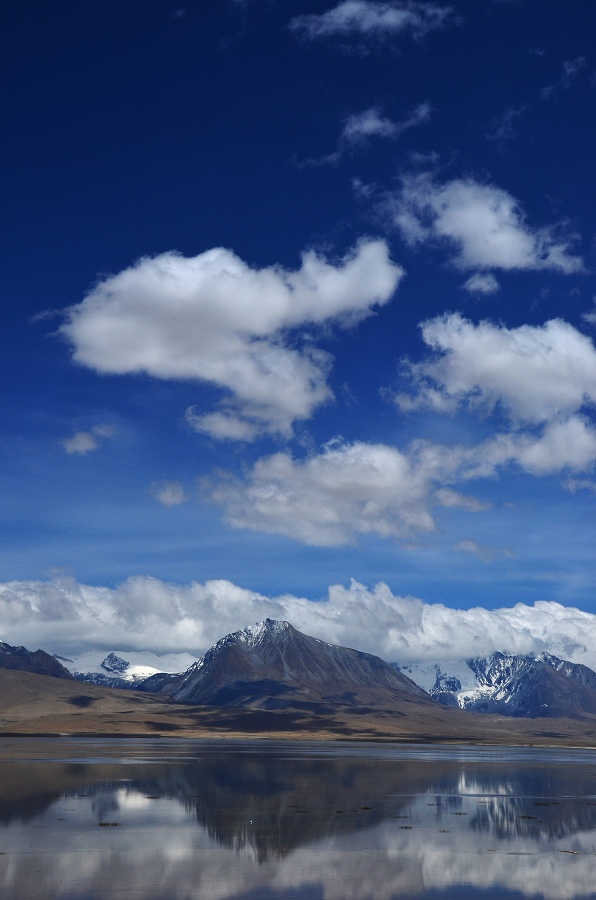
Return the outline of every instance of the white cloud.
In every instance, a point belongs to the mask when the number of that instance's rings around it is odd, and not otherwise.
[[[198,380],[220,387],[225,393],[219,411],[190,411],[189,420],[194,427],[217,437],[241,436],[245,440],[267,431],[290,435],[293,421],[308,419],[316,408],[333,397],[326,380],[332,357],[316,347],[303,331],[331,323],[346,328],[370,314],[373,308],[389,301],[404,272],[390,260],[386,243],[380,240],[364,240],[335,265],[313,251],[305,253],[298,271],[287,271],[278,266],[262,269],[251,268],[228,249],[216,248],[189,259],[172,252],[146,259],[98,283],[81,303],[68,309],[60,333],[74,346],[73,360],[107,375],[145,373],[160,379]]]
[[[290,28],[305,38],[312,40],[323,38],[345,38],[388,39],[405,32],[416,38],[422,38],[430,31],[445,25],[452,12],[451,7],[446,7],[430,2],[417,2],[413,0],[393,0],[393,2],[374,2],[374,0],[345,0],[323,14],[309,14],[296,17],[290,23]]]
[[[439,661],[487,654],[497,650],[525,653],[546,651],[596,667],[596,615],[548,601],[494,610],[479,608],[460,610],[394,594],[383,582],[370,589],[353,581],[350,586],[332,585],[326,598],[316,602],[290,595],[271,598],[222,580],[184,585],[169,584],[146,576],[134,576],[113,589],[79,584],[65,577],[52,582],[11,582],[0,584],[0,637],[7,642],[74,656],[91,649],[201,654],[225,634],[269,617],[289,620],[298,629],[321,639],[376,654],[388,660],[400,662]]]
[[[221,479],[204,484],[210,499],[225,508],[225,517],[233,526],[283,534],[308,544],[323,546],[338,546],[355,541],[357,534],[374,533],[386,537],[434,530],[434,523],[427,509],[430,485],[427,474],[416,466],[408,456],[387,445],[358,442],[347,444],[336,442],[324,447],[321,453],[296,462],[288,452],[282,452],[258,460],[245,482]]]
[[[542,270],[546,269],[568,274],[584,271],[581,257],[570,254],[570,249],[576,238],[560,226],[533,228],[528,224],[517,200],[505,190],[467,178],[454,180],[441,184],[436,183],[428,173],[404,177],[400,191],[388,199],[388,207],[391,217],[407,242],[413,246],[425,242],[443,242],[454,251],[452,258],[453,264],[462,269]]]
[[[320,451],[302,460],[295,460],[288,451],[260,458],[241,480],[225,473],[200,481],[205,497],[223,508],[224,519],[234,527],[285,535],[308,545],[332,547],[355,543],[360,535],[375,534],[381,537],[400,539],[434,531],[433,507],[439,506],[477,512],[489,509],[489,505],[453,490],[453,485],[473,479],[493,477],[502,469],[513,464],[532,476],[546,476],[567,470],[582,471],[591,468],[596,460],[596,429],[580,416],[571,416],[562,421],[549,422],[538,434],[535,430],[498,434],[477,445],[443,445],[417,440],[404,452],[385,444],[331,442]]]
[[[158,481],[152,483],[149,489],[151,496],[163,505],[167,507],[175,506],[184,503],[187,499],[183,484],[178,481]]]
[[[417,391],[413,396],[399,394],[395,400],[403,410],[429,406],[443,411],[463,403],[490,412],[498,403],[511,420],[538,424],[577,413],[583,406],[596,404],[596,349],[591,339],[563,320],[554,319],[541,326],[525,325],[512,329],[483,320],[477,325],[457,314],[447,314],[424,322],[421,327],[423,340],[434,353],[428,360],[406,364]]]
[[[463,284],[463,288],[472,294],[478,294],[489,295],[498,292],[500,288],[498,281],[491,273],[475,273]]]
[[[540,437],[536,439],[525,436],[512,439],[511,458],[524,470],[535,475],[544,475],[556,473],[568,468],[578,471],[583,471],[591,468],[596,460],[596,431],[593,426],[580,416],[572,416],[565,421],[549,423]]]
[[[59,442],[65,450],[67,454],[85,455],[98,449],[103,440],[112,436],[115,430],[113,425],[105,424],[101,424],[91,428],[89,431],[77,431],[69,438],[64,439]]]

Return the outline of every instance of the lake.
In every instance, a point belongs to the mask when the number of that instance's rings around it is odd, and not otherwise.
[[[4,738],[0,740],[0,895],[3,900],[137,898],[149,900],[258,900],[350,900],[402,898],[549,898],[561,900],[596,896],[596,751],[350,743],[136,739]]]

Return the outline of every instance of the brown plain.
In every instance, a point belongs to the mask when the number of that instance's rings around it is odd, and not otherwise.
[[[470,743],[490,745],[531,746],[596,747],[596,715],[587,714],[581,719],[522,719],[470,713],[411,698],[393,701],[389,708],[377,707],[355,711],[339,710],[332,704],[316,713],[299,710],[270,711],[261,709],[223,708],[176,703],[162,696],[114,689],[23,672],[0,669],[0,736],[42,736],[137,737],[160,736],[188,738],[258,738],[328,740],[354,740],[438,743]]]

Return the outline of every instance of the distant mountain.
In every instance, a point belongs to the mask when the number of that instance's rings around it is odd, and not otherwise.
[[[535,657],[531,655],[523,656],[497,652],[483,658],[473,658],[449,665],[444,672],[439,665],[396,667],[426,689],[433,698],[444,705],[479,712],[529,718],[544,717],[554,718],[563,717],[581,718],[586,713],[596,713],[596,673],[585,666],[566,661],[547,653]]]
[[[246,707],[270,710],[301,709],[313,711],[334,708],[370,710],[380,708],[387,710],[408,703],[421,704],[436,709],[434,701],[410,679],[376,656],[330,644],[301,633],[288,622],[267,619],[262,623],[228,635],[215,644],[205,655],[181,675],[155,675],[141,684],[141,689],[166,695],[179,702],[203,704],[224,707]]]
[[[160,657],[150,652],[140,653],[136,651],[130,654],[131,660],[113,652],[103,656],[94,651],[75,658],[54,655],[55,659],[62,663],[76,680],[97,685],[128,690],[136,688],[143,681],[154,674],[163,672],[166,667],[169,672],[173,666],[188,665],[194,659],[188,654],[168,655]]]
[[[63,665],[51,655],[42,650],[30,651],[22,646],[15,647],[0,641],[0,668],[16,670],[66,679],[71,679],[71,675]]]
[[[128,661],[112,652],[106,656],[100,664],[101,671],[80,672],[76,670],[72,673],[75,679],[83,682],[115,688],[124,689],[134,689],[141,682],[156,672],[147,668],[131,667]],[[134,670],[140,668],[140,672]],[[71,663],[71,660],[64,660]]]

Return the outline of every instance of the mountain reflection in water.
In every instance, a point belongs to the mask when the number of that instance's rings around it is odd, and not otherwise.
[[[58,897],[219,898],[294,897],[349,898],[437,897],[464,884],[467,896],[480,897],[493,888],[551,899],[596,896],[593,876],[596,851],[596,755],[585,751],[520,751],[274,742],[48,741],[5,740],[0,747],[0,891],[2,898]]]

